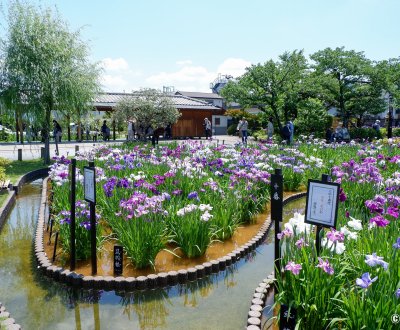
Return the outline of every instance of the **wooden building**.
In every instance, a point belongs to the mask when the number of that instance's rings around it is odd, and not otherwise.
[[[182,95],[178,95],[166,94],[181,114],[179,121],[172,126],[172,134],[173,138],[187,138],[204,137],[205,135],[203,124],[205,118],[211,119],[213,115],[223,115],[224,110],[209,104],[209,103]],[[112,112],[119,101],[124,97],[130,95],[134,96],[134,94],[122,93],[100,93],[97,97],[94,103],[95,110],[101,112]]]

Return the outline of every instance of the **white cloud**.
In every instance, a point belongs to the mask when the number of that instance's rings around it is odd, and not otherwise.
[[[245,73],[245,71],[246,67],[250,67],[251,66],[251,62],[238,58],[228,58],[218,67],[217,72],[219,73],[233,76],[235,78],[240,76]]]
[[[190,60],[179,60],[181,61],[177,61],[176,64],[180,66],[191,65],[192,63],[192,61]]]
[[[113,58],[106,58],[101,61],[102,67],[103,67],[105,71],[121,71],[126,70],[129,68],[129,64],[128,63],[125,59],[121,58],[111,59]]]
[[[245,68],[250,66],[251,62],[238,58],[227,58],[219,65],[215,71],[200,65],[194,65],[191,60],[181,60],[176,62],[180,67],[177,71],[167,72],[160,72],[146,77],[142,74],[131,69],[128,62],[122,58],[113,59],[107,58],[102,61],[104,69],[104,73],[101,78],[101,83],[106,91],[117,92],[128,92],[142,88],[152,88],[161,89],[165,86],[174,86],[176,90],[206,92],[210,92],[210,83],[216,79],[219,73],[223,75],[230,75],[237,78],[245,72]]]

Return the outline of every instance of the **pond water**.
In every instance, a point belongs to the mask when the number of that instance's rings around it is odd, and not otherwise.
[[[0,299],[23,329],[169,329],[244,329],[247,321],[247,315],[254,290],[258,285],[273,269],[273,230],[268,236],[265,242],[245,258],[225,270],[202,279],[182,285],[178,285],[161,289],[130,292],[87,290],[74,290],[67,286],[49,280],[37,271],[37,265],[32,252],[33,238],[39,207],[42,181],[39,180],[25,186],[18,197],[16,204],[0,233]],[[290,210],[286,206],[284,213],[286,218],[292,217],[293,209],[304,213],[304,200],[290,204]]]

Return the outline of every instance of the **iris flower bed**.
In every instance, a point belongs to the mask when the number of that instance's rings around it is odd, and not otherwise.
[[[400,226],[399,222],[400,202],[400,146],[389,139],[388,143],[365,146],[355,145],[345,147],[346,155],[341,162],[333,162],[332,173],[333,181],[341,183],[340,203],[337,229],[324,229],[320,252],[318,256],[315,247],[315,234],[313,226],[304,223],[304,215],[297,214],[285,225],[280,237],[280,242],[283,253],[282,268],[282,277],[278,278],[279,293],[275,296],[276,306],[284,304],[297,310],[297,325],[299,329],[320,329],[335,328],[358,329],[389,329],[395,327],[396,314],[400,314]],[[330,148],[321,148],[319,154],[323,160],[330,152]]]
[[[113,238],[123,245],[126,254],[136,268],[155,267],[154,261],[159,251],[167,249],[174,254],[178,248],[189,258],[202,256],[213,240],[225,240],[231,237],[238,227],[251,222],[255,215],[265,208],[269,199],[270,174],[277,168],[282,168],[286,190],[295,191],[305,189],[308,179],[320,179],[322,174],[331,174],[333,181],[341,183],[337,228],[323,230],[321,254],[316,255],[314,227],[304,223],[304,216],[298,213],[288,222],[280,236],[282,252],[283,277],[277,279],[279,291],[275,298],[276,306],[284,304],[297,309],[297,326],[304,329],[343,328],[391,328],[391,315],[400,313],[400,265],[399,258],[400,238],[399,218],[400,206],[400,143],[392,140],[367,145],[354,143],[329,145],[308,138],[295,147],[287,148],[272,144],[262,144],[250,146],[214,146],[191,141],[155,148],[144,145],[128,145],[118,148],[100,147],[78,158],[78,167],[82,169],[89,159],[95,158],[97,183],[98,243]],[[51,168],[53,196],[52,211],[60,227],[68,224],[60,217],[68,211],[69,182],[66,158],[60,158]],[[82,176],[77,172],[77,200],[83,199]],[[62,244],[68,256],[68,242]]]

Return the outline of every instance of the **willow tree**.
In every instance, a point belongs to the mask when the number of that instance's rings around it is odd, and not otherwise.
[[[117,103],[113,116],[116,121],[120,123],[126,122],[129,120],[135,121],[137,128],[141,127],[144,129],[150,126],[154,129],[161,128],[165,128],[167,125],[176,123],[181,115],[179,111],[176,108],[169,96],[155,89],[143,89],[138,92],[125,96],[122,100]]]
[[[8,28],[6,39],[2,43],[2,88],[0,92],[11,100],[15,110],[22,105],[36,121],[40,123],[45,139],[45,162],[50,163],[49,138],[51,127],[51,111],[56,110],[66,114],[81,113],[88,110],[90,105],[99,89],[98,79],[100,71],[98,64],[89,63],[89,52],[87,44],[81,40],[80,31],[70,32],[67,23],[61,19],[57,12],[47,8],[36,7],[27,3],[13,0],[10,4],[7,18]]]

